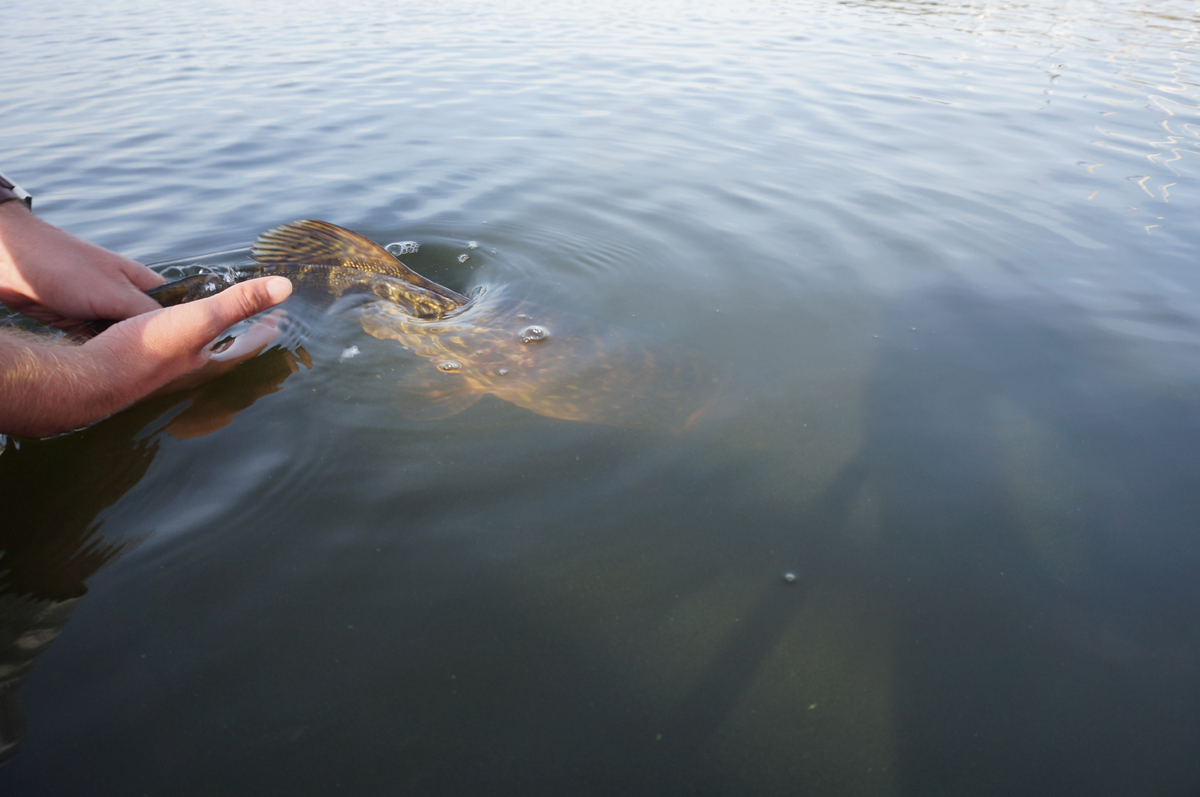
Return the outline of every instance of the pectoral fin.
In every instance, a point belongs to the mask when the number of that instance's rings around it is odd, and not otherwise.
[[[423,421],[438,420],[454,416],[470,408],[482,398],[483,393],[475,391],[457,375],[447,375],[430,366],[419,366],[403,377],[399,382],[398,403],[400,414],[407,419]]]

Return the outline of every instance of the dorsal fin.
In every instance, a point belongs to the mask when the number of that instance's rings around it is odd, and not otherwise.
[[[251,259],[262,265],[315,265],[351,268],[394,277],[430,290],[461,305],[466,303],[466,298],[455,292],[423,277],[407,267],[379,245],[357,233],[327,222],[316,220],[299,220],[267,231],[258,238],[251,251]]]

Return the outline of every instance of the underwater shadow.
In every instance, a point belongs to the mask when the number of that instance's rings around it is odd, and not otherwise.
[[[227,375],[199,388],[145,402],[85,430],[47,440],[12,440],[0,456],[0,506],[4,510],[0,528],[0,766],[15,754],[26,722],[18,703],[18,691],[37,660],[61,632],[87,590],[86,581],[107,565],[138,545],[145,537],[124,529],[105,529],[104,513],[140,482],[159,452],[164,435],[186,440],[227,426],[237,412],[277,389],[296,368],[296,354],[276,348],[239,366]]]
[[[1082,311],[1056,301],[999,301],[953,285],[897,301],[887,310],[883,328],[900,331],[884,344],[867,385],[865,442],[800,524],[818,556],[865,584],[887,585],[894,658],[894,731],[898,793],[916,795],[1189,792],[1200,788],[1200,692],[1194,675],[1200,666],[1200,542],[1194,533],[1200,512],[1200,409],[1191,392],[1195,378],[1173,382],[1136,358],[1131,342],[1101,328]],[[876,521],[867,533],[851,529],[867,505]]]

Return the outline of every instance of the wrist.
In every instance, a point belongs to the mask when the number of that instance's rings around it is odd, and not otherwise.
[[[25,235],[30,223],[36,219],[23,202],[0,202],[0,302],[8,303],[5,299],[6,294],[13,298],[27,296],[30,287],[21,269],[22,254],[20,242]]]
[[[78,428],[102,417],[102,401],[97,401],[97,380],[91,363],[78,356],[80,347],[66,344],[53,337],[14,330],[0,331],[0,433],[32,437],[45,437]]]
[[[175,376],[174,369],[188,365],[171,363],[175,368],[155,368],[141,358],[112,345],[94,345],[100,338],[81,346],[68,343],[52,336],[15,330],[2,330],[0,334],[0,433],[33,438],[48,437],[86,427],[119,412]]]

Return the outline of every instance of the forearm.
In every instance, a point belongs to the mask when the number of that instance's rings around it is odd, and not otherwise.
[[[4,329],[0,334],[0,432],[27,437],[45,437],[85,426],[112,414],[133,400],[125,390],[114,390],[111,374],[106,374],[104,363],[88,357],[81,346],[69,344],[47,335],[39,335]]]

